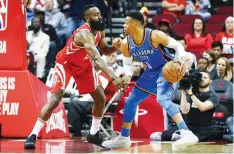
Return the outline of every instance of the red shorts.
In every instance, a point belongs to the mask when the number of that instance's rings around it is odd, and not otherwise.
[[[51,92],[56,92],[60,90],[61,89],[65,90],[71,78],[72,77],[73,77],[77,85],[77,89],[80,95],[81,94],[85,94],[93,92],[97,87],[99,84],[99,79],[97,74],[94,68],[90,69],[88,69],[81,74],[76,76],[72,76],[69,72],[64,69],[63,65],[57,63],[55,67],[52,82]]]

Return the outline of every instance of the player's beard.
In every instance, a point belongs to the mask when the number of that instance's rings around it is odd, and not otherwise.
[[[90,25],[91,29],[93,29],[99,31],[103,31],[105,29],[105,25],[103,21],[103,20],[96,21],[91,19],[90,21]]]

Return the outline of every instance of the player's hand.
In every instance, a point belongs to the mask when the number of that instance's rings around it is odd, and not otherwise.
[[[175,60],[175,64],[174,62],[177,72],[182,72],[183,76],[184,76],[184,75],[187,71],[187,67],[185,61],[183,60],[177,60],[176,62]]]
[[[115,38],[112,42],[112,47],[113,45],[116,49],[120,49],[121,45],[121,43],[122,39],[118,37],[119,38]]]
[[[117,78],[112,81],[112,82],[118,89],[125,88],[126,87],[126,83],[124,82],[122,78],[118,77]]]
[[[127,76],[123,76],[122,79],[126,84],[129,84],[131,80],[131,78],[128,74]]]

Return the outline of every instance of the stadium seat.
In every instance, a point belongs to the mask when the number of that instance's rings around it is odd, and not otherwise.
[[[206,26],[206,31],[209,33],[217,33],[221,31],[223,27],[221,24],[213,24],[207,23]]]
[[[220,97],[220,104],[217,106],[216,111],[217,112],[223,112],[223,115],[221,119],[219,117],[219,120],[223,120],[221,121],[225,122],[226,118],[232,115],[233,113],[233,88],[232,83],[226,80],[220,79],[216,79],[218,80],[213,80],[211,85],[211,89],[213,89]],[[215,117],[215,114],[214,115]]]
[[[174,25],[172,29],[172,31],[176,34],[180,36],[180,35],[184,35],[188,33],[191,33],[192,31],[192,25],[190,24],[178,23]]]
[[[166,19],[170,21],[172,27],[176,22],[177,24],[177,18],[172,15],[168,14],[159,14],[161,15],[156,15],[152,18],[152,22],[156,27],[157,29],[159,27],[158,22],[163,19]]]
[[[224,20],[229,16],[227,15],[214,15],[210,17],[208,21],[208,23],[211,23],[222,24],[226,21]]]
[[[199,15],[185,15],[180,18],[180,23],[185,23],[192,24],[195,19],[198,18],[202,19],[203,18]]]
[[[222,7],[218,7],[216,11],[216,14],[219,15],[228,15],[232,16],[233,14],[234,7],[228,6],[220,6]]]

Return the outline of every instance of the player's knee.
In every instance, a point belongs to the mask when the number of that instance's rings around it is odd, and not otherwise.
[[[100,95],[100,96],[97,101],[94,102],[99,105],[104,107],[106,103],[106,99],[105,95]]]
[[[53,93],[50,98],[49,101],[50,107],[52,110],[56,108],[59,104],[59,103],[61,100],[63,96],[63,91],[61,91],[57,93]]]
[[[160,105],[162,108],[166,110],[168,107],[169,109],[169,107],[171,103],[170,99],[169,98],[157,97],[157,101]]]

